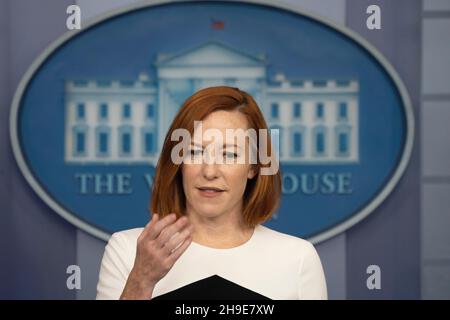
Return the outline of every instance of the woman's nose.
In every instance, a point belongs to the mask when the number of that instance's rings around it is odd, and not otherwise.
[[[209,180],[213,179],[217,177],[218,177],[219,173],[218,165],[215,163],[206,163],[205,161],[202,165],[202,172],[203,176]]]
[[[216,153],[218,149],[216,148],[214,144],[210,144],[204,151],[204,157],[202,163],[202,170],[204,177],[208,179],[212,179],[216,178],[219,174],[218,162],[219,160]]]

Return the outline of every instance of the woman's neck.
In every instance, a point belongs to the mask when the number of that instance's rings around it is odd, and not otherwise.
[[[248,241],[252,236],[254,228],[246,226],[242,218],[242,214],[230,214],[213,217],[204,217],[188,209],[187,214],[194,227],[194,230],[192,236],[194,242],[210,247],[222,249],[236,247]]]

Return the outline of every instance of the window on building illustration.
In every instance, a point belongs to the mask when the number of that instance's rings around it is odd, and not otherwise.
[[[272,143],[275,151],[278,150],[279,152],[278,156],[280,157],[283,155],[282,146],[282,137],[283,139],[282,132],[282,128],[279,126],[271,126],[270,129],[270,134]]]
[[[303,87],[304,85],[304,81],[302,80],[293,80],[290,82],[292,87]]]
[[[134,86],[133,85],[135,84],[135,81],[133,80],[122,80],[119,82],[121,87],[125,87],[129,88]]]
[[[348,153],[348,134],[344,132],[338,134],[338,149],[340,154],[344,154]]]
[[[77,154],[81,154],[85,152],[85,133],[83,132],[78,132],[76,135],[76,152]]]
[[[292,156],[303,156],[304,152],[304,141],[305,137],[304,135],[305,129],[302,125],[297,125],[290,128],[290,144],[289,142],[290,154]]]
[[[351,127],[347,125],[338,125],[335,132],[336,140],[336,155],[340,157],[344,157],[349,155],[350,151],[350,137]]]
[[[314,87],[326,87],[327,85],[327,81],[325,80],[313,80],[312,84],[313,84]]]
[[[106,120],[108,117],[108,105],[106,103],[102,103],[101,105],[100,103],[100,109],[99,111],[100,115],[100,119],[102,120]]]
[[[303,149],[303,136],[302,132],[294,132],[293,137],[293,148],[294,154],[301,154]]]
[[[84,80],[77,80],[73,81],[74,86],[79,87],[86,87],[88,85],[88,81]]]
[[[131,152],[131,133],[127,132],[122,134],[122,153],[125,154],[130,154]]]
[[[301,103],[294,103],[293,110],[293,114],[294,118],[300,118],[301,116]]]
[[[238,78],[225,78],[224,81],[225,84],[228,85],[234,85],[236,83],[237,79]]]
[[[341,87],[345,87],[350,85],[350,81],[348,80],[337,80],[336,82],[336,86]]]
[[[148,119],[153,119],[155,114],[155,110],[153,109],[155,109],[153,104],[147,104],[146,109],[147,107],[146,111],[146,115]]]
[[[132,154],[133,136],[133,127],[130,125],[123,125],[118,128],[119,135],[119,145],[118,147],[120,156],[127,156]]]
[[[72,136],[74,140],[73,143],[73,156],[76,157],[81,157],[86,155],[87,151],[87,126],[85,125],[80,125],[78,124],[73,127],[72,132]]]
[[[122,110],[122,114],[124,119],[130,119],[131,117],[131,105],[129,103],[125,103],[122,107],[123,108]]]
[[[108,156],[110,152],[110,128],[106,126],[99,126],[96,130],[96,144],[97,156]]]
[[[271,106],[271,118],[278,119],[279,117],[279,104],[277,103],[272,103]]]
[[[78,103],[76,109],[76,116],[77,120],[85,120],[85,104],[83,103]]]
[[[98,80],[97,83],[98,87],[102,88],[106,88],[111,86],[111,81],[109,80]]]
[[[338,108],[338,119],[341,120],[346,120],[348,117],[348,106],[346,102],[340,102]]]
[[[144,156],[147,155],[151,155],[155,153],[156,151],[156,139],[155,128],[149,127],[144,127],[142,130],[142,148]]]
[[[147,132],[145,135],[145,149],[146,153],[150,154],[154,152],[154,134],[151,132]]]
[[[324,153],[325,149],[325,137],[323,132],[318,132],[316,138],[316,149],[317,153],[321,154]]]
[[[316,118],[321,119],[325,118],[324,117],[324,104],[322,103],[317,103],[316,108]]]
[[[314,139],[313,143],[314,147],[314,155],[317,156],[321,156],[325,155],[326,151],[326,128],[322,126],[321,126],[314,128],[314,136],[313,134]]]
[[[104,132],[100,133],[99,134],[99,152],[102,153],[107,153],[108,149],[108,133]]]

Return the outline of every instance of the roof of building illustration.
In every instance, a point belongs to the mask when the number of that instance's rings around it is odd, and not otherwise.
[[[162,53],[158,54],[156,62],[153,64],[156,66],[169,66],[190,65],[190,66],[198,64],[205,65],[250,65],[259,66],[267,64],[264,54],[254,55],[247,53],[225,43],[215,40],[211,40],[201,44],[181,51],[173,54],[168,54]]]

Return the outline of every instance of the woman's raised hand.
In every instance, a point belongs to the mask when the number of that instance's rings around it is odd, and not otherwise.
[[[158,214],[153,214],[151,220],[146,226],[138,238],[135,261],[120,299],[150,299],[155,285],[161,279],[167,274],[177,260],[187,248],[192,240],[193,227],[186,216],[181,217],[177,221],[175,213],[171,213],[160,220]]]

